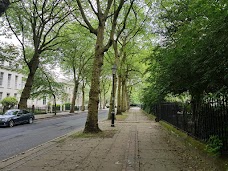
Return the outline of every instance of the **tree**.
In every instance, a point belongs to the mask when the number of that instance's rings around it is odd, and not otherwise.
[[[101,80],[101,90],[102,96],[101,96],[103,99],[103,105],[101,99],[100,102],[101,104],[99,105],[103,106],[101,108],[105,109],[106,108],[106,104],[107,100],[106,95],[110,89],[111,84],[110,79],[106,76],[107,77],[102,77]]]
[[[111,46],[113,42],[117,24],[122,22],[118,20],[122,8],[125,6],[128,8],[131,8],[127,4],[128,1],[121,0],[117,1],[109,0],[105,2],[98,1],[94,2],[90,1],[84,2],[86,1],[77,0],[77,6],[80,12],[82,18],[76,18],[77,21],[84,27],[88,29],[92,33],[96,36],[95,52],[93,64],[91,84],[91,87],[89,95],[89,107],[87,120],[85,126],[84,132],[90,132],[95,133],[100,131],[98,124],[98,115],[99,93],[100,88],[99,81],[102,67],[103,63],[104,53],[108,51]],[[133,0],[129,2],[132,3],[135,1]],[[108,21],[110,25],[108,27]],[[88,13],[89,9],[91,11]],[[104,40],[107,38],[107,41]]]
[[[10,4],[10,1],[8,0],[0,0],[0,16],[5,12]]]
[[[227,61],[226,57],[228,53],[228,39],[225,35],[228,33],[227,10],[227,6],[225,1],[211,1],[196,0],[190,1],[185,0],[183,1],[177,1],[170,3],[170,1],[164,1],[161,5],[160,18],[159,16],[160,33],[163,37],[163,41],[157,49],[153,51],[150,60],[150,66],[149,70],[151,74],[150,80],[150,85],[145,92],[145,98],[147,102],[151,101],[164,100],[165,95],[169,93],[178,94],[185,92],[189,92],[192,98],[192,102],[196,103],[200,103],[204,95],[208,93],[213,93],[222,92],[226,95],[228,88]],[[156,98],[152,100],[151,97]]]
[[[112,77],[110,76],[111,68],[112,67],[110,61],[107,60],[107,57],[105,57],[105,62],[104,60],[105,65],[103,67],[100,79],[100,109],[104,109],[106,108],[107,98],[107,94],[110,90],[112,79],[111,79]]]
[[[64,29],[62,34],[64,38],[62,40],[62,45],[61,43],[59,49],[61,49],[60,61],[60,65],[63,70],[67,73],[71,73],[73,74],[73,78],[74,88],[72,93],[73,95],[71,105],[70,113],[74,113],[75,107],[75,102],[80,82],[82,81],[87,74],[86,73],[89,68],[91,68],[91,63],[93,52],[92,48],[92,44],[95,40],[91,37],[87,36],[88,32],[88,31],[83,28],[80,27],[75,24],[70,24],[72,25],[68,25],[66,30],[65,31]]]
[[[4,112],[9,109],[10,109],[15,106],[18,102],[16,98],[14,97],[5,97],[1,102],[1,103],[3,106],[3,112]]]
[[[139,43],[142,47],[142,44],[147,41],[146,37],[142,42],[138,43],[136,40],[142,38],[139,36],[144,36],[145,34],[146,27],[144,27],[148,24],[149,25],[150,20],[148,16],[151,11],[152,1],[150,2],[142,2],[133,6],[131,12],[130,10],[126,11],[127,15],[124,15],[125,19],[122,25],[118,26],[118,29],[116,38],[114,39],[113,46],[115,57],[115,63],[118,67],[118,70],[117,74],[118,78],[118,83],[115,84],[119,87],[117,87],[117,115],[122,113],[122,112],[126,111],[126,103],[127,97],[126,99],[127,85],[126,87],[127,82],[128,70],[127,61],[130,56],[135,53],[136,53],[135,48]]]
[[[26,1],[18,1],[10,5],[10,6],[6,13],[6,18],[8,22],[9,26],[11,30],[19,41],[22,48],[23,59],[29,69],[29,73],[23,90],[21,96],[19,103],[19,108],[27,108],[27,101],[30,96],[30,94],[34,79],[34,76],[39,65],[42,60],[42,54],[46,51],[51,51],[55,49],[56,45],[60,43],[58,40],[60,31],[67,21],[66,19],[70,13],[69,9],[65,10],[66,6],[63,0],[37,1],[28,0]],[[32,48],[32,54],[28,55],[26,51],[27,46]]]
[[[18,56],[20,56],[20,52],[18,47],[12,44],[11,44],[0,42],[0,59],[2,60],[6,60],[13,63],[15,62],[16,63],[20,63]]]
[[[52,95],[54,102],[54,112],[56,116],[56,99],[59,95],[59,98],[61,95],[64,96],[64,92],[62,92],[63,87],[64,87],[63,83],[57,82],[55,76],[54,78],[54,73],[50,74],[44,66],[43,67],[39,67],[35,75],[34,81],[31,92],[31,96],[32,98],[45,97],[51,97]]]
[[[176,3],[176,6],[172,6],[164,15],[164,22],[169,24],[167,28],[167,34],[168,39],[166,48],[161,49],[160,56],[164,63],[161,63],[167,75],[166,80],[170,81],[168,89],[176,93],[180,93],[189,90],[189,91],[193,98],[200,99],[205,92],[215,92],[221,89],[227,89],[227,60],[225,59],[228,53],[227,50],[227,39],[223,36],[228,33],[227,22],[223,22],[227,15],[227,6],[225,1],[184,1],[180,3]],[[163,55],[167,59],[162,59],[161,55]]]

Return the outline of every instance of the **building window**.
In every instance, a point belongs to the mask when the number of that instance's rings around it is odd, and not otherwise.
[[[4,66],[4,60],[2,59],[0,59],[0,66]]]
[[[17,89],[18,80],[18,76],[15,76],[15,89]]]
[[[22,76],[21,83],[21,89],[25,88],[24,87],[24,83],[23,78]]]
[[[8,74],[8,83],[7,87],[10,88],[11,88],[11,78],[12,74]]]
[[[4,73],[2,72],[0,72],[0,86],[4,85],[3,84],[3,79]]]
[[[2,98],[3,92],[0,92],[0,100],[2,100]]]
[[[44,95],[43,100],[43,105],[46,105],[46,97]]]
[[[10,93],[7,93],[7,97],[11,96],[10,95]]]
[[[9,61],[9,67],[12,67],[12,61]]]
[[[14,97],[17,98],[17,93],[14,93]]]

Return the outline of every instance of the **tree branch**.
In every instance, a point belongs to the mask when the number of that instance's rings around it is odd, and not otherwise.
[[[23,56],[25,62],[28,66],[28,61],[27,61],[25,53],[25,48],[24,44],[19,38],[16,32],[13,28],[10,22],[8,17],[7,12],[5,12],[6,18],[7,21],[11,30],[14,34],[21,45],[22,46]],[[21,22],[20,24],[22,24]]]
[[[97,30],[93,28],[89,21],[88,20],[86,16],[82,7],[81,2],[80,0],[76,0],[77,2],[77,4],[79,8],[81,14],[84,21],[88,27],[91,33],[95,34],[96,36],[97,34]]]
[[[112,44],[114,40],[114,34],[116,29],[117,21],[119,14],[125,2],[125,0],[120,0],[117,10],[115,10],[113,19],[112,26],[109,39],[107,44],[106,44],[104,48],[104,52],[108,51],[109,48]]]
[[[92,10],[93,10],[94,14],[98,15],[98,11],[97,13],[96,11],[92,4],[90,0],[88,0],[88,1],[90,5]]]

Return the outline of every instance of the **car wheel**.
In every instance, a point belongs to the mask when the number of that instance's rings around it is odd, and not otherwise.
[[[28,123],[31,124],[33,123],[33,118],[29,118]]]
[[[14,124],[13,120],[10,120],[9,123],[9,127],[13,127],[14,125]]]

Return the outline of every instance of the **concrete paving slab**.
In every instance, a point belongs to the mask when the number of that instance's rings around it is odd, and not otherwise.
[[[213,163],[197,153],[196,153],[195,149],[189,150],[184,143],[173,137],[164,130],[159,123],[150,120],[138,109],[131,109],[128,113],[129,115],[126,121],[116,122],[114,128],[110,127],[110,121],[103,121],[99,123],[101,130],[116,130],[115,135],[110,138],[94,137],[96,138],[73,138],[70,136],[66,136],[52,141],[35,149],[31,150],[0,163],[0,171],[81,171],[186,171],[201,171],[199,170],[215,171],[220,170]]]

